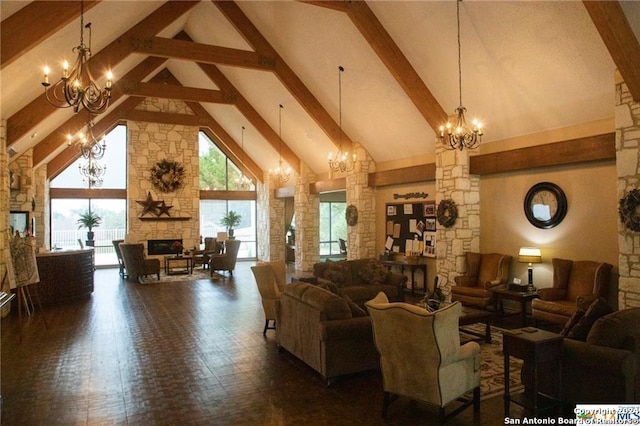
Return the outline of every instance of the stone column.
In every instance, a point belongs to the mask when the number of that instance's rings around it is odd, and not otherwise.
[[[616,72],[616,108],[615,112],[616,130],[616,160],[618,179],[618,199],[623,198],[630,191],[640,187],[640,163],[638,157],[638,152],[640,145],[640,105],[633,100],[627,86],[622,79],[618,72]],[[618,219],[619,270],[618,309],[622,309],[640,306],[640,233],[629,230]]]
[[[445,228],[437,222],[436,251],[436,273],[443,275],[447,278],[447,283],[442,291],[448,296],[455,277],[465,271],[465,252],[470,251],[479,252],[480,245],[479,176],[473,176],[469,174],[469,157],[477,150],[446,150],[437,139],[436,144],[436,206],[443,200],[448,199],[455,201],[458,212],[458,217],[454,225],[449,228]]]
[[[268,171],[264,171],[263,183],[258,183],[257,190],[257,219],[258,259],[267,261],[284,260],[285,246],[284,213],[284,200],[275,197],[275,185]]]
[[[2,119],[0,122],[0,170],[3,170],[0,174],[0,277],[3,277],[7,269],[5,262],[9,254],[8,236],[9,210],[9,189],[8,156],[6,148],[6,136],[7,129],[6,124],[6,120]],[[9,291],[8,284],[0,290],[7,292]],[[8,310],[1,315],[5,316]]]
[[[353,149],[357,156],[357,161],[354,170],[346,176],[346,198],[347,206],[353,205],[357,208],[358,216],[358,223],[354,226],[348,226],[347,231],[347,255],[348,259],[356,259],[373,257],[377,257],[376,249],[375,204],[375,189],[368,185],[368,173],[375,172],[376,166],[374,161],[361,144],[353,142]]]
[[[296,230],[296,238],[295,267],[296,271],[311,272],[313,269],[313,265],[320,261],[319,246],[319,199],[318,195],[310,193],[310,184],[316,181],[315,173],[305,163],[301,162],[301,170],[296,182],[294,190],[294,203]]]

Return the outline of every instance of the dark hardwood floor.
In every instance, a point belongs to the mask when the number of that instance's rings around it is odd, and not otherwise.
[[[386,421],[381,420],[382,388],[380,373],[375,371],[344,377],[328,389],[315,372],[287,353],[278,351],[273,330],[262,336],[264,319],[259,297],[250,268],[254,262],[239,262],[232,278],[199,281],[138,284],[120,279],[116,269],[97,270],[95,290],[91,298],[76,303],[44,309],[49,329],[44,324],[39,311],[19,323],[15,308],[2,322],[2,424],[11,425],[300,425],[375,425],[436,424],[437,409],[400,398],[392,404]],[[482,402],[479,415],[468,409],[448,423],[454,425],[504,425],[503,400],[498,397]],[[522,410],[513,406],[511,417],[523,417]]]

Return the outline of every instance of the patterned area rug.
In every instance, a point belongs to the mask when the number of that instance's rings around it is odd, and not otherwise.
[[[193,274],[181,273],[168,275],[164,273],[164,269],[161,270],[160,277],[160,282],[155,275],[145,277],[141,282],[145,284],[151,284],[161,282],[180,282],[200,280],[220,280],[228,277],[228,272],[222,273],[223,274],[215,272],[211,275],[209,270],[203,270],[200,266],[193,269]]]
[[[484,400],[503,395],[504,389],[504,361],[502,349],[502,329],[491,326],[492,343],[479,342],[481,350],[481,400]],[[510,358],[510,390],[512,393],[523,389],[520,379],[522,360],[512,357]],[[469,326],[464,326],[463,329],[484,333],[485,324],[474,324]],[[469,341],[469,337],[465,334],[461,334],[461,342]]]

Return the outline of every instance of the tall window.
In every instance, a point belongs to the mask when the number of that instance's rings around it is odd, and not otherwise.
[[[346,202],[337,201],[337,202],[332,201],[324,202],[320,201],[320,256],[328,256],[340,254],[339,242],[338,239],[341,238],[346,240],[347,228],[345,215],[346,209]]]
[[[80,159],[68,167],[52,180],[50,184],[51,192],[51,236],[50,247],[55,248],[79,248],[81,242],[86,245],[88,229],[84,228],[79,229],[77,219],[79,215],[89,210],[96,213],[102,218],[102,223],[98,227],[93,229],[96,265],[117,265],[117,259],[113,250],[112,239],[123,239],[126,231],[126,192],[123,192],[123,197],[118,199],[100,197],[100,189],[126,189],[126,126],[120,124],[105,136],[107,148],[102,162],[107,165],[107,171],[104,177],[103,185],[99,188],[90,190],[94,196],[87,197],[85,192],[72,190],[86,189],[83,183],[77,166],[86,160]]]
[[[231,210],[241,215],[241,222],[234,230],[235,238],[241,241],[238,258],[255,258],[257,254],[256,211],[255,193],[252,199],[248,199],[244,193],[239,193],[242,189],[239,184],[241,173],[239,169],[205,133],[200,132],[199,144],[200,160],[200,187],[201,191],[200,210],[200,234],[204,237],[216,237],[218,232],[226,232],[226,228],[220,224],[221,218]],[[255,185],[252,186],[244,191],[255,191]]]

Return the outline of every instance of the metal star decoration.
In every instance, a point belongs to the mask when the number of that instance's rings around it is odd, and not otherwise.
[[[150,192],[149,191],[146,200],[140,201],[135,202],[143,206],[143,210],[140,216],[143,216],[148,213],[157,215],[158,208],[162,202],[154,200]]]
[[[163,214],[167,214],[165,215],[170,216],[169,210],[174,207],[166,205],[165,201],[163,200],[162,200],[160,205],[158,208],[157,215],[158,217],[162,215]]]

